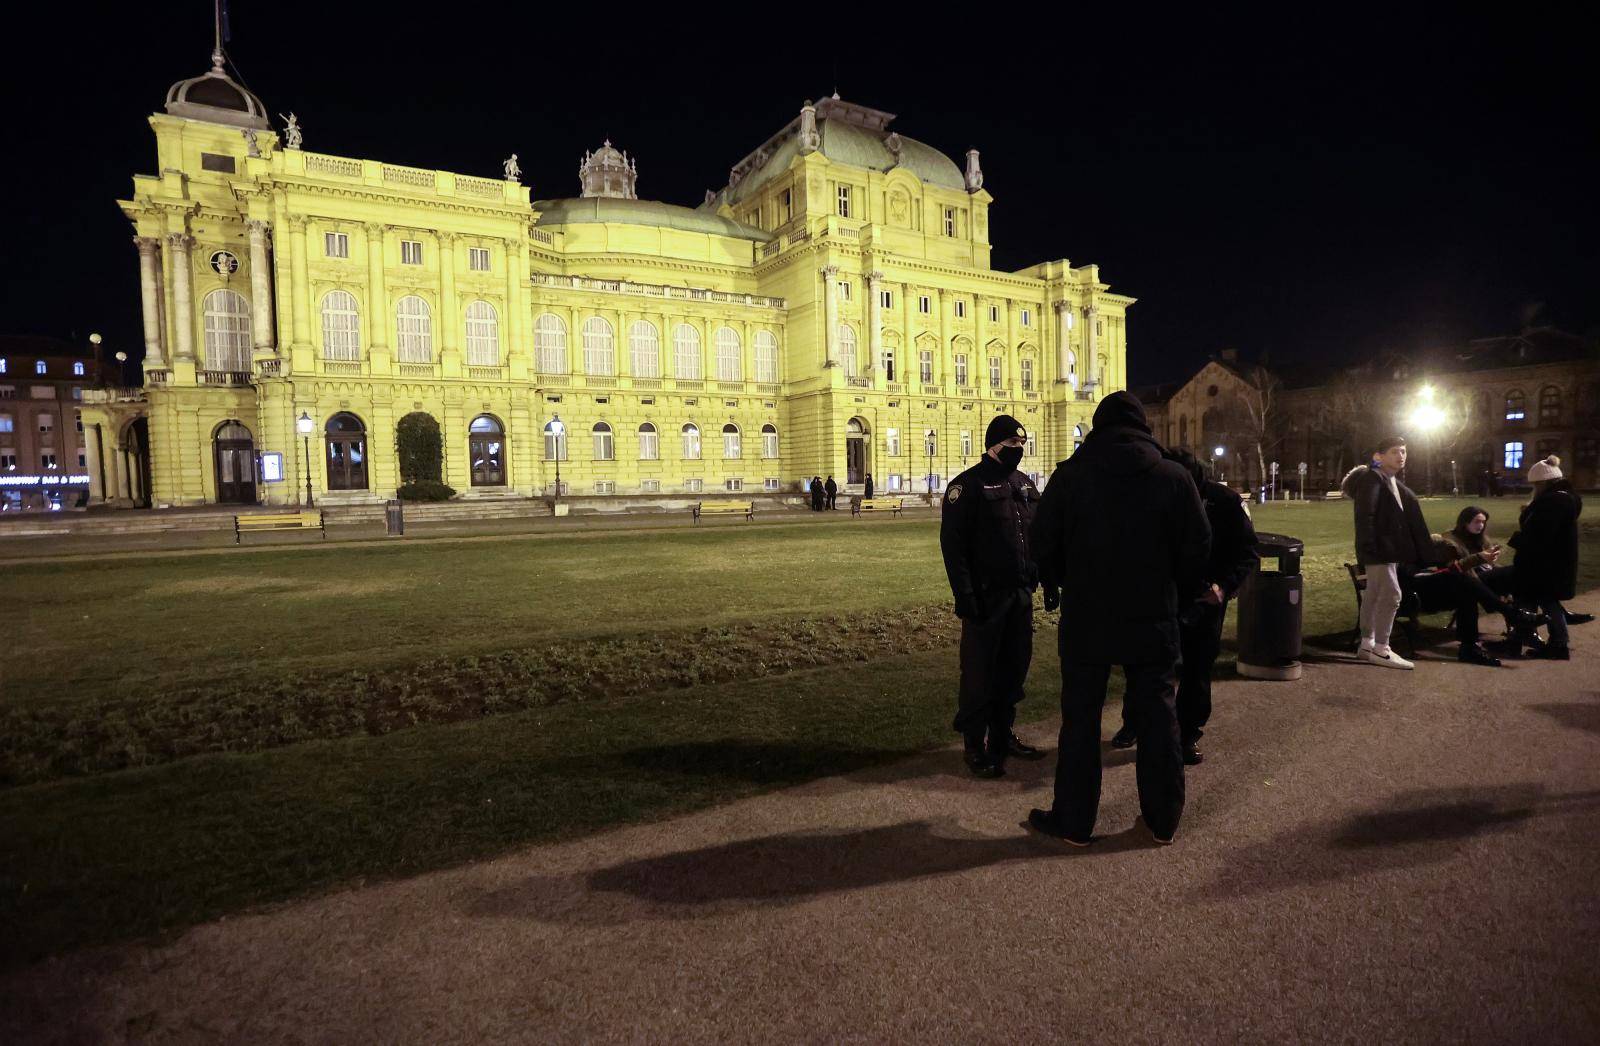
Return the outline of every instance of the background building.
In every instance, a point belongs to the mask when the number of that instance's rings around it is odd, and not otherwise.
[[[1346,469],[1362,462],[1375,439],[1397,433],[1407,437],[1411,452],[1407,481],[1420,490],[1477,494],[1488,490],[1491,474],[1506,485],[1523,485],[1533,461],[1559,454],[1565,474],[1583,489],[1600,488],[1600,345],[1548,327],[1519,333],[1411,353],[1391,353],[1339,371],[1242,363],[1235,353],[1225,351],[1185,383],[1141,389],[1159,439],[1214,459],[1230,483],[1253,488],[1271,482],[1271,462],[1279,462],[1281,488],[1299,490],[1299,463],[1307,463],[1306,491],[1335,490]]]
[[[81,410],[84,389],[103,381],[96,350],[89,345],[77,346],[49,337],[0,336],[0,511],[68,509],[88,497],[90,486],[87,445],[94,433],[86,432]]]
[[[295,503],[304,496],[307,469],[320,504],[391,497],[399,485],[397,432],[438,428],[443,447],[442,480],[469,498],[553,493],[558,462],[564,492],[651,498],[723,491],[794,491],[813,475],[835,475],[850,491],[872,472],[878,491],[934,489],[976,456],[989,417],[1007,410],[1036,433],[1022,467],[1039,476],[1081,436],[1100,394],[1126,385],[1126,296],[1112,294],[1095,267],[1050,261],[1013,273],[990,269],[989,203],[976,150],[962,168],[940,152],[889,129],[894,116],[834,97],[803,106],[793,119],[733,166],[727,184],[694,209],[638,198],[639,165],[608,142],[581,161],[579,196],[532,201],[514,155],[495,180],[302,150],[298,121],[274,132],[261,102],[226,74],[219,51],[209,72],[171,87],[164,112],[153,115],[158,174],[138,176],[122,209],[134,226],[143,300],[145,388],[95,390],[85,408],[118,453],[148,454],[149,492],[155,505]],[[94,497],[132,504],[141,492],[108,479]]]

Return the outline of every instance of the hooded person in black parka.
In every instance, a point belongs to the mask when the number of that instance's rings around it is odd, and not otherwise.
[[[1094,414],[1092,431],[1082,447],[1054,471],[1035,517],[1030,543],[1044,584],[1061,586],[1059,644],[1063,679],[1061,732],[1052,811],[1033,810],[1028,821],[1033,828],[1081,846],[1091,841],[1099,803],[1101,774],[1101,713],[1111,666],[1122,665],[1138,731],[1137,778],[1141,811],[1148,830],[1159,843],[1172,841],[1184,804],[1183,767],[1175,702],[1179,656],[1179,610],[1201,590],[1209,556],[1210,530],[1195,483],[1183,466],[1165,459],[1137,398],[1122,390],[1105,397]]]

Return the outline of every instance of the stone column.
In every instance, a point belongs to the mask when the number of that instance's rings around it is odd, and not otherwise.
[[[1103,376],[1099,374],[1096,356],[1097,349],[1096,324],[1098,317],[1098,309],[1091,304],[1085,308],[1085,336],[1083,340],[1086,359],[1084,364],[1085,384],[1093,381],[1097,386]]]
[[[294,346],[312,348],[310,295],[308,273],[308,262],[307,221],[301,217],[290,217],[291,286],[290,307]]]
[[[456,297],[455,264],[454,248],[457,241],[457,235],[453,233],[443,233],[439,235],[440,291],[440,303],[437,316],[441,361],[445,376],[459,376],[461,364],[458,331],[461,325],[461,316]]]
[[[137,236],[134,241],[139,253],[141,298],[145,352],[144,366],[149,369],[160,369],[163,365],[160,302],[160,264],[159,255],[160,243],[157,237]]]
[[[869,352],[870,356],[868,373],[873,376],[881,358],[882,346],[882,332],[880,291],[884,274],[875,270],[868,275],[869,291],[868,313],[869,335]]]
[[[194,360],[194,326],[192,265],[190,251],[194,239],[185,233],[168,234],[167,243],[172,255],[174,278],[174,296],[176,344],[175,358]]]
[[[251,219],[246,222],[250,233],[250,253],[252,296],[253,345],[256,354],[267,356],[275,354],[276,349],[273,326],[268,244],[271,224],[263,220]]]
[[[1071,357],[1070,342],[1070,302],[1060,299],[1054,305],[1057,318],[1057,369],[1056,382],[1061,383],[1070,383],[1073,377],[1070,364]]]
[[[823,343],[825,354],[825,367],[839,366],[836,346],[838,319],[837,291],[835,278],[839,270],[838,265],[827,265],[820,270],[824,281],[825,327]]]
[[[379,223],[367,223],[365,227],[368,267],[368,353],[374,373],[385,373],[389,371],[390,353],[388,339],[390,324],[385,278],[385,227]]]

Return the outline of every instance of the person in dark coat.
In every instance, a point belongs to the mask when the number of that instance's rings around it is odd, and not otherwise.
[[[1170,843],[1178,827],[1184,803],[1183,766],[1176,706],[1177,670],[1180,653],[1178,610],[1202,590],[1210,549],[1211,531],[1196,486],[1185,468],[1163,457],[1138,399],[1123,390],[1106,397],[1094,413],[1092,431],[1080,449],[1056,467],[1042,499],[1030,538],[1046,592],[1058,585],[1061,613],[1058,637],[1062,676],[1062,720],[1053,810],[1031,810],[1028,823],[1035,829],[1077,845],[1089,845],[1097,816],[1101,781],[1101,716],[1111,665],[1122,665],[1138,735],[1137,780],[1143,821],[1157,842]]]
[[[964,736],[966,765],[973,774],[986,778],[1001,777],[1007,757],[1042,758],[1042,752],[1018,739],[1011,730],[1031,659],[1033,594],[1039,579],[1029,546],[1029,532],[1039,495],[1033,483],[1017,469],[1025,446],[1026,430],[1010,415],[1000,415],[988,425],[985,435],[986,452],[977,464],[952,479],[943,497],[940,537],[941,550],[961,627],[959,700],[953,728]],[[1046,606],[1054,607],[1054,594],[1047,591]]]
[[[865,475],[864,492],[864,499],[869,500],[874,497],[874,484],[872,475],[870,472]]]
[[[824,506],[825,492],[820,476],[814,476],[810,484],[811,504],[813,511],[821,511]]]
[[[1413,573],[1434,561],[1431,536],[1416,496],[1398,478],[1407,461],[1406,440],[1397,436],[1379,441],[1375,464],[1355,468],[1342,480],[1341,489],[1354,506],[1355,555],[1367,578],[1360,609],[1360,643],[1357,657],[1369,663],[1395,669],[1413,669],[1415,664],[1390,650],[1389,638],[1402,597],[1401,580],[1407,570]]]
[[[835,510],[838,487],[831,473],[824,484],[824,489],[826,497],[826,508],[829,510]]]
[[[1184,764],[1197,765],[1204,759],[1197,745],[1211,714],[1211,672],[1221,648],[1222,629],[1228,605],[1249,573],[1258,567],[1257,537],[1239,496],[1229,488],[1206,477],[1202,464],[1186,450],[1169,451],[1167,456],[1185,469],[1197,485],[1212,537],[1210,553],[1201,589],[1179,614],[1181,663],[1176,703]],[[1113,748],[1130,748],[1137,742],[1137,724],[1132,703],[1123,701],[1123,726],[1112,739]]]
[[[1547,615],[1548,642],[1540,656],[1563,660],[1570,659],[1567,615],[1561,601],[1575,596],[1578,558],[1578,519],[1582,510],[1582,500],[1560,470],[1560,458],[1553,454],[1531,467],[1528,477],[1534,488],[1533,500],[1521,511],[1518,532],[1507,542],[1517,551],[1512,589],[1519,604],[1538,607]]]

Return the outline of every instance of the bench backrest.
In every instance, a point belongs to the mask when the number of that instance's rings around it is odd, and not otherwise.
[[[864,499],[859,503],[862,509],[897,509],[902,507],[903,499],[899,498],[875,498],[873,499]]]
[[[317,512],[297,512],[289,513],[253,514],[236,517],[236,525],[242,527],[259,526],[263,527],[293,525],[309,526],[320,525],[321,515]]]
[[[703,502],[699,504],[698,509],[701,513],[710,512],[751,512],[754,502],[732,502],[722,501],[720,502]]]

